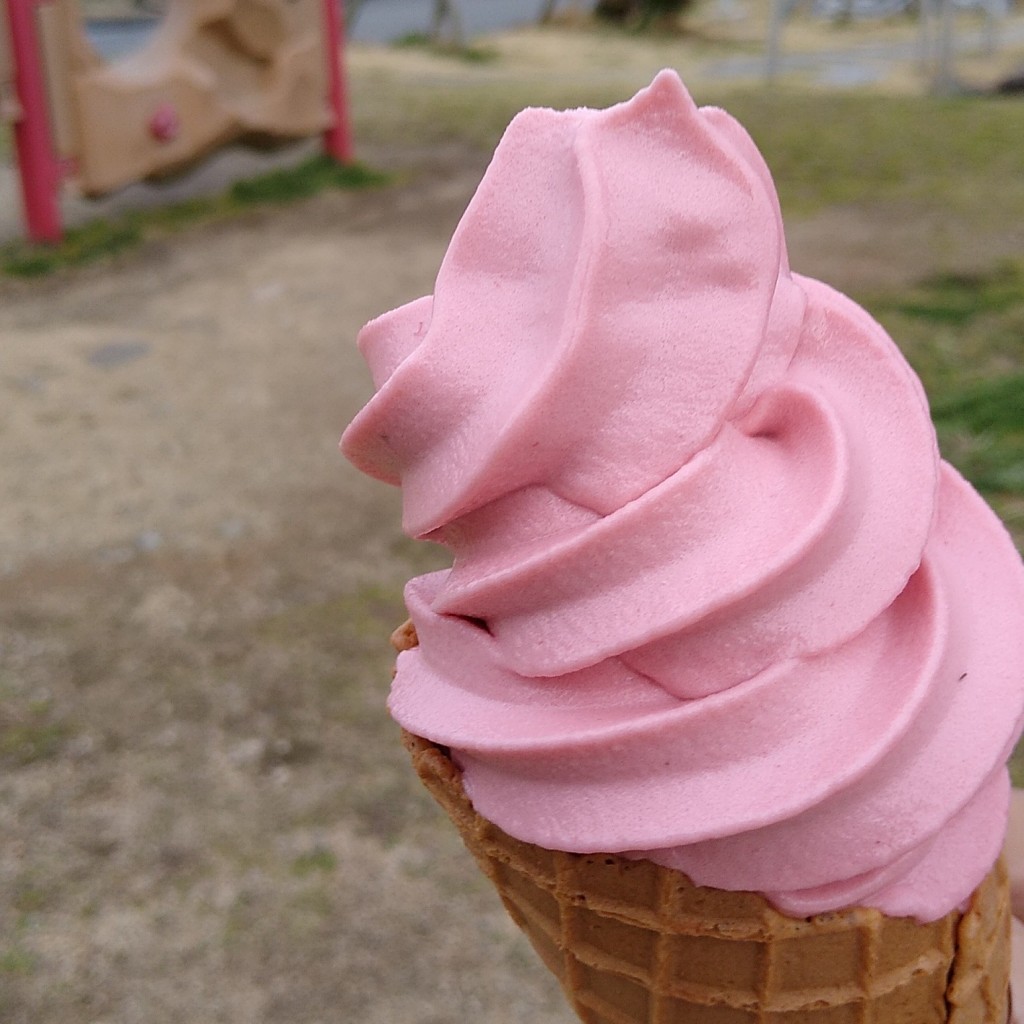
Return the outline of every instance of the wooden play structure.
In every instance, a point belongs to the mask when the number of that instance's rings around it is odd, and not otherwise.
[[[158,177],[188,166],[230,141],[277,142],[322,134],[326,152],[343,163],[352,158],[342,67],[342,16],[338,0],[171,0],[168,12],[147,43],[137,53],[105,62],[87,41],[77,0],[0,0],[0,118],[13,124],[28,236],[35,241],[56,241],[62,236],[59,195],[62,183],[69,180],[86,196],[100,196],[139,180]]]

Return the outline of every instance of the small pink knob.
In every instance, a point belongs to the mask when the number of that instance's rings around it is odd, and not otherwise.
[[[157,142],[171,142],[180,134],[181,122],[177,110],[171,103],[162,103],[155,111],[150,118],[148,124],[149,133]]]

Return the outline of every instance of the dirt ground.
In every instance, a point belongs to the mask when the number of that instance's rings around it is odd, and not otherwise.
[[[378,192],[324,195],[285,210],[257,212],[147,244],[114,262],[32,283],[0,282],[0,757],[0,1020],[8,1024],[330,1024],[568,1024],[574,1018],[409,770],[383,707],[390,673],[389,631],[402,620],[401,585],[441,560],[400,537],[397,494],[348,468],[335,449],[338,435],[372,390],[352,339],[371,315],[429,291],[445,244],[485,165],[481,155],[449,148],[419,156],[417,173]],[[936,224],[907,224],[879,254],[879,229],[893,212],[832,211],[790,227],[792,265],[854,290],[925,274]]]

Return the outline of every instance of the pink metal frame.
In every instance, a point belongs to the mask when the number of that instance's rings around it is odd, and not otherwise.
[[[344,0],[323,0],[324,17],[325,51],[327,56],[328,88],[328,98],[334,117],[332,125],[323,134],[323,144],[325,152],[339,162],[344,164],[353,161],[353,145],[346,90],[342,66],[342,57],[345,45],[344,12]]]
[[[48,101],[36,31],[35,10],[38,4],[47,0],[6,0],[14,64],[14,85],[21,109],[19,118],[14,125],[14,138],[21,184],[27,233],[33,242],[55,242],[61,240],[62,232],[59,192],[64,170],[53,148]]]

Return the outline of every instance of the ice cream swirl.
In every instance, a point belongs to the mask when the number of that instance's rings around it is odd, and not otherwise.
[[[789,270],[779,208],[768,169],[742,127],[721,110],[696,107],[673,72],[665,72],[630,102],[604,111],[525,110],[512,121],[443,258],[434,293],[368,323],[358,338],[378,391],[342,438],[344,452],[366,473],[402,487],[405,531],[446,545],[455,556],[451,570],[411,581],[405,595],[421,644],[400,657],[389,707],[403,727],[454,749],[476,810],[518,838],[556,849],[640,853],[683,870],[700,884],[765,892],[781,909],[802,915],[856,903],[933,920],[964,900],[993,864],[1005,829],[1008,783],[1004,763],[1019,733],[1024,702],[1024,571],[1007,533],[977,495],[940,459],[920,382],[881,327],[847,297]]]

